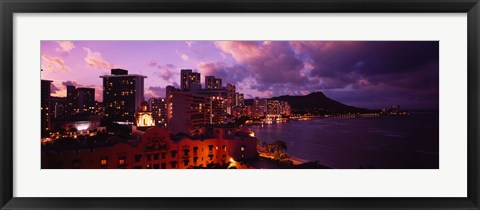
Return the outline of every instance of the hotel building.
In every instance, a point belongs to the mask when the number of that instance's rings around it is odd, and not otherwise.
[[[201,95],[196,94],[193,92],[187,91],[169,90],[167,86],[167,128],[172,134],[176,134],[181,132],[185,133],[189,135],[199,135],[204,132],[204,127],[207,123],[207,117],[206,115],[207,111],[205,105],[207,102],[205,97]]]
[[[172,137],[166,129],[154,126],[145,131],[139,139],[134,139],[126,141],[113,136],[109,138],[103,143],[95,145],[85,146],[81,145],[75,148],[58,150],[52,149],[42,149],[42,169],[58,168],[67,169],[171,169],[203,168],[215,165],[225,165],[244,160],[258,157],[257,146],[257,140],[249,129],[245,127],[238,130],[226,126],[209,128],[209,137],[202,139],[192,139],[187,137],[175,136]]]
[[[111,69],[111,75],[104,75],[99,77],[103,79],[103,102],[105,109],[104,111],[105,117],[117,123],[124,124],[133,124],[140,108],[140,104],[144,101],[144,80],[146,76],[135,74],[128,74],[128,70],[118,69]]]

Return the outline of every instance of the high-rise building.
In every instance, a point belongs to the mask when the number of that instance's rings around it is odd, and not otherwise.
[[[232,114],[232,109],[235,105],[235,93],[236,89],[235,85],[231,84],[227,84],[226,87],[227,94],[226,101],[227,110],[225,111],[229,114]]]
[[[207,123],[206,112],[205,108],[206,100],[204,96],[195,94],[195,93],[187,91],[176,91],[174,90],[169,92],[167,96],[167,112],[168,120],[167,127],[169,131],[174,134],[182,132],[187,134],[191,136],[199,135],[204,133],[204,127]]]
[[[280,101],[276,100],[267,100],[267,111],[266,111],[268,115],[279,115],[280,113]]]
[[[227,117],[226,112],[226,108],[227,100],[224,98],[217,96],[212,96],[208,98],[207,97],[207,102],[206,106],[207,110],[207,115],[209,122],[209,124],[222,124],[226,123]]]
[[[144,80],[146,76],[135,74],[128,74],[128,70],[118,69],[111,69],[111,75],[104,75],[99,77],[103,79],[103,101],[105,108],[105,117],[117,123],[132,124],[135,122],[135,117],[140,109],[140,105],[144,100]]]
[[[148,101],[149,108],[152,113],[153,117],[154,120],[156,125],[162,127],[166,127],[167,125],[167,106],[166,99],[164,98],[150,98]]]
[[[238,93],[236,95],[236,106],[245,106],[244,99],[244,94]]]
[[[94,114],[95,112],[95,89],[93,88],[77,88],[74,86],[68,85],[67,87],[66,108],[67,114],[69,117],[75,114],[82,113],[87,113]]]
[[[93,88],[77,88],[76,91],[77,92],[76,101],[77,108],[79,113],[87,113],[94,114],[95,110],[95,89]]]
[[[78,110],[76,109],[77,93],[76,88],[75,86],[67,85],[67,98],[66,96],[67,103],[66,107],[67,111],[67,117],[69,117],[75,114],[76,113],[78,113]]]
[[[289,102],[284,101],[280,101],[280,107],[279,105],[280,113],[278,114],[286,116],[290,116],[291,114],[291,108],[289,104],[287,103]]]
[[[64,120],[67,114],[67,108],[66,110],[67,101],[66,97],[55,97],[51,96],[50,99],[50,103],[51,117],[52,121],[60,121]]]
[[[218,78],[217,78],[214,76],[205,76],[205,89],[221,89],[222,87],[222,79]]]
[[[267,99],[260,99],[257,97],[254,98],[253,111],[253,117],[264,117],[266,113],[267,109]]]
[[[228,123],[224,120],[226,120],[227,112],[227,92],[226,88],[223,88],[219,89],[203,89],[192,91],[188,91],[198,95],[203,96],[206,100],[207,112],[206,112],[209,123],[216,124],[221,124]],[[210,119],[212,119],[211,123]]]
[[[50,97],[51,91],[51,85],[52,81],[48,80],[41,80],[41,133],[42,137],[44,137],[48,136],[51,129],[51,113],[50,109],[51,95]]]
[[[200,89],[201,87],[200,77],[201,77],[200,73],[194,72],[190,69],[182,69],[181,72],[181,78],[180,85],[182,90],[191,90]]]

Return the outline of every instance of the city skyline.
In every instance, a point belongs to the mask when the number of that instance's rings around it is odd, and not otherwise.
[[[95,100],[102,101],[102,81],[99,76],[108,75],[112,68],[123,68],[134,74],[145,75],[145,100],[154,97],[165,97],[165,89],[168,84],[178,88],[180,81],[180,69],[191,69],[201,74],[201,83],[204,87],[205,76],[214,76],[223,80],[223,87],[228,83],[236,85],[237,91],[245,93],[246,100],[254,97],[267,98],[283,95],[305,95],[311,92],[322,91],[330,97],[348,105],[369,108],[380,108],[396,104],[409,109],[438,109],[438,41],[408,41],[398,42],[386,41],[376,42],[355,41],[351,42],[341,41],[328,42],[318,41],[311,42],[295,41],[291,42],[281,41],[249,41],[245,42],[225,41],[61,41],[42,41],[41,46],[42,79],[52,80],[52,96],[66,97],[66,85],[95,88]]]

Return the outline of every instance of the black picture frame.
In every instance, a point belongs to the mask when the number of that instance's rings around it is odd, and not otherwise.
[[[0,133],[1,138],[0,149],[1,158],[0,171],[0,184],[1,188],[0,205],[3,209],[65,209],[69,208],[90,209],[234,209],[370,209],[374,208],[383,209],[479,209],[479,146],[478,142],[479,132],[478,126],[479,112],[479,52],[479,20],[480,6],[478,0],[339,0],[264,0],[246,1],[234,0],[230,1],[214,0],[74,0],[0,0],[1,16],[0,34],[1,38],[0,75],[1,80],[0,89],[0,116],[1,120]],[[296,13],[353,13],[419,13],[468,13],[468,18],[468,181],[468,196],[464,198],[37,198],[13,197],[13,126],[13,82],[13,14],[18,13],[88,13],[199,13],[203,12],[224,13],[243,13],[256,12],[277,13],[281,12]]]

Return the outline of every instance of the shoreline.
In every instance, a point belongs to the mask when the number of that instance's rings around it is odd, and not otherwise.
[[[291,161],[292,161],[293,165],[298,165],[306,163],[311,162],[311,161],[304,159],[299,158],[294,156],[289,155],[289,157],[287,159]]]

